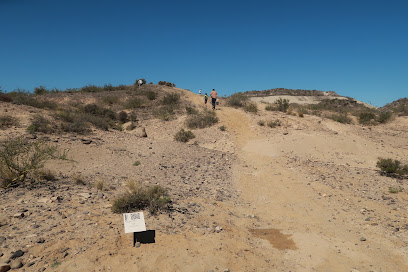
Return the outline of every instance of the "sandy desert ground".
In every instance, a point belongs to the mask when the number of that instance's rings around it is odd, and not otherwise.
[[[23,187],[0,191],[0,263],[10,261],[20,271],[279,271],[402,271],[408,271],[408,188],[407,181],[381,175],[376,167],[377,157],[388,157],[408,162],[408,117],[399,117],[391,123],[375,126],[348,125],[309,115],[302,118],[278,112],[259,111],[256,115],[224,106],[223,101],[216,111],[221,123],[211,128],[194,130],[196,138],[186,144],[174,141],[173,136],[184,125],[185,115],[174,121],[147,120],[141,124],[147,131],[148,138],[137,137],[133,131],[96,131],[89,136],[67,135],[39,135],[69,152],[69,157],[76,162],[52,161],[45,166],[58,174],[58,181],[37,185],[29,190]],[[154,216],[145,211],[146,228],[156,231],[156,243],[132,247],[132,234],[124,234],[122,215],[110,212],[112,200],[123,191],[123,185],[129,178],[150,184],[159,184],[168,188],[174,202],[174,212]],[[1,139],[24,134],[30,115],[39,110],[0,102],[1,113],[6,111],[22,120],[20,126],[0,131]],[[72,180],[76,174],[88,181],[104,180],[109,186],[108,191],[99,191],[89,184],[81,185]],[[184,97],[202,108],[202,97],[187,91],[177,89]],[[282,126],[274,128],[257,125],[258,121],[280,119]],[[389,193],[388,187],[403,188],[402,192],[395,194]],[[217,128],[222,125],[226,126],[226,132]],[[141,162],[139,166],[132,165],[137,160]]]

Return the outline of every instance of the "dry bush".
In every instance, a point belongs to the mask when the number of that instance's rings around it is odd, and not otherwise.
[[[273,103],[277,106],[277,107],[279,111],[284,112],[286,112],[288,110],[289,106],[289,99],[284,99],[280,98],[278,99]]]
[[[210,127],[215,124],[219,121],[219,119],[214,111],[204,110],[204,111],[197,114],[191,115],[188,116],[186,120],[186,126],[191,129],[203,128]]]
[[[393,176],[397,176],[401,177],[407,175],[408,175],[408,165],[403,165],[399,160],[395,160],[390,158],[378,158],[378,160],[376,165],[379,169],[380,167],[381,172],[387,175]]]
[[[80,185],[87,185],[87,181],[86,180],[81,174],[77,173],[76,173],[72,175],[72,178],[75,183],[75,184]]]
[[[176,141],[183,142],[187,142],[192,139],[196,137],[195,136],[192,131],[187,131],[182,128],[182,129],[175,134],[174,138]]]
[[[347,113],[343,113],[341,114],[333,114],[329,116],[328,117],[328,118],[340,123],[346,124],[350,124],[352,121],[352,119],[351,118],[347,116]]]
[[[0,115],[0,129],[7,128],[13,126],[17,126],[19,123],[18,119],[10,115]]]
[[[102,191],[107,191],[109,188],[104,180],[100,179],[97,179],[94,184],[94,186],[97,190]]]
[[[259,120],[258,123],[259,126],[265,126],[265,122],[263,120]]]
[[[273,128],[278,127],[276,126],[281,126],[281,124],[280,120],[277,119],[273,121],[268,121],[267,124],[268,127]]]
[[[28,132],[32,134],[39,132],[48,134],[56,132],[56,128],[48,119],[43,116],[39,114],[35,115],[34,115],[31,121],[31,123],[27,129]]]
[[[235,107],[244,107],[249,99],[248,96],[247,96],[242,93],[238,93],[234,94],[229,97],[228,98],[226,103],[228,106]]]
[[[132,181],[128,181],[126,185],[126,192],[114,200],[112,207],[112,212],[117,213],[135,212],[136,211],[147,209],[153,214],[157,213],[159,211],[167,210],[171,210],[171,200],[167,193],[167,190],[162,187],[157,185],[150,187],[142,185],[140,182]]]
[[[244,110],[248,112],[255,113],[259,112],[258,111],[257,105],[254,103],[248,103],[244,106]]]
[[[5,181],[4,187],[14,187],[22,184],[27,178],[36,173],[43,168],[45,162],[51,159],[62,159],[62,156],[58,154],[58,151],[56,147],[47,144],[41,141],[29,141],[22,137],[17,137],[0,142],[0,178]]]
[[[161,103],[163,105],[175,105],[179,103],[180,101],[180,95],[175,93],[169,93],[171,94],[167,94],[162,98]]]

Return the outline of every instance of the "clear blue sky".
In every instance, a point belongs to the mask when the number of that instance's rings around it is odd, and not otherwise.
[[[222,95],[229,95],[237,91],[262,90],[279,87],[301,89],[331,90],[379,106],[408,95],[408,1],[345,0],[259,1],[173,1],[35,0],[0,0],[0,84],[6,92],[18,88],[29,90],[41,85],[50,88],[73,88],[91,84],[133,84],[138,77],[156,83],[161,80],[173,82],[179,87],[197,92],[200,88],[207,92],[214,88]]]

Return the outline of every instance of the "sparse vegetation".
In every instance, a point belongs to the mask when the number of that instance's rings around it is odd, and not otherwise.
[[[125,122],[129,121],[128,114],[124,111],[120,111],[122,112],[119,112],[118,118],[121,123],[127,123]]]
[[[231,95],[227,100],[227,105],[233,107],[244,107],[246,104],[249,98],[245,95],[242,93],[238,93]]]
[[[187,142],[192,139],[196,137],[195,136],[192,131],[186,130],[185,131],[182,127],[175,135],[174,138],[176,141],[183,142]]]
[[[29,141],[22,137],[10,139],[0,142],[0,177],[3,181],[2,187],[14,187],[22,184],[26,179],[26,178],[31,176],[43,168],[45,162],[51,159],[56,159],[61,158],[56,147],[47,144],[41,141]]]
[[[29,133],[33,134],[38,132],[50,134],[48,133],[54,133],[56,130],[55,126],[46,118],[44,116],[37,114],[38,115],[34,115],[31,121],[31,123],[27,130]]]
[[[141,165],[141,162],[137,160],[137,162],[136,160],[133,164],[133,166],[137,166]]]
[[[259,120],[258,123],[259,126],[265,126],[265,121],[261,120]]]
[[[41,86],[34,88],[34,94],[39,95],[41,95],[49,93],[49,92],[44,86]]]
[[[387,175],[398,176],[403,176],[408,175],[408,165],[403,165],[399,160],[395,160],[390,158],[379,158],[376,165],[381,171],[382,172]]]
[[[129,97],[125,103],[125,107],[129,109],[136,109],[142,107],[143,103],[143,100],[138,97],[131,97],[130,99]]]
[[[328,118],[340,123],[346,124],[350,124],[352,121],[352,119],[351,118],[347,116],[347,113],[343,113],[341,114],[333,114],[329,116],[328,117]]]
[[[388,111],[384,112],[381,112],[378,116],[376,120],[380,123],[383,124],[389,122],[392,118],[392,113]]]
[[[267,126],[271,128],[274,128],[278,126],[281,126],[281,124],[280,120],[276,119],[277,120],[269,121],[267,122]]]
[[[244,108],[245,111],[253,113],[257,113],[258,111],[257,105],[254,103],[247,103]]]
[[[108,187],[106,183],[103,179],[97,179],[94,184],[94,186],[97,190],[102,191],[107,191],[108,189]]]
[[[142,185],[140,182],[133,181],[129,181],[126,185],[126,192],[122,195],[114,200],[112,207],[112,212],[117,213],[135,212],[136,211],[147,209],[153,214],[157,213],[159,211],[171,210],[171,200],[168,195],[167,190],[162,187],[157,185],[150,187]]]
[[[118,104],[119,102],[119,97],[115,96],[111,95],[113,96],[105,96],[101,98],[102,103],[106,104],[112,106],[110,105]]]
[[[175,105],[179,103],[180,99],[180,95],[175,93],[169,93],[171,94],[167,94],[162,98],[161,103],[163,105]]]
[[[226,131],[226,127],[227,126],[223,125],[218,128],[222,131]]]
[[[74,179],[75,184],[80,185],[87,185],[86,179],[81,175],[79,174],[74,174],[72,177],[73,181]]]
[[[389,193],[395,194],[403,191],[403,188],[399,187],[400,188],[393,187],[389,187]]]
[[[362,112],[361,114],[360,112],[359,119],[359,123],[362,124],[366,124],[364,125],[370,124],[374,121],[376,117],[374,113],[370,112]]]
[[[278,111],[278,109],[276,105],[268,103],[265,107],[265,110],[270,111]]]
[[[168,121],[172,120],[175,114],[174,110],[174,106],[169,105],[167,106],[162,106],[160,107],[154,112],[155,116],[164,121]]]
[[[173,87],[177,86],[173,83],[164,81],[160,81],[159,80],[158,85],[162,85],[170,87]]]
[[[0,115],[0,129],[7,128],[13,126],[17,126],[19,124],[18,119],[10,115]]]
[[[217,123],[219,120],[214,111],[205,110],[205,111],[199,113],[194,115],[189,115],[186,121],[186,126],[191,129],[193,129],[204,128],[209,127]]]
[[[199,112],[196,108],[192,107],[186,107],[186,113],[189,114],[198,114]]]
[[[282,112],[286,112],[289,107],[289,99],[284,99],[280,98],[278,99],[274,102],[277,106],[278,110]]]

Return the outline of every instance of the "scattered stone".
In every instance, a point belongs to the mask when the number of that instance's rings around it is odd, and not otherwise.
[[[24,252],[22,250],[18,250],[14,252],[13,252],[10,258],[13,259],[19,258],[20,257],[24,255]]]
[[[37,240],[37,243],[44,243],[45,241],[45,239],[41,237]]]
[[[87,144],[87,145],[92,143],[92,140],[88,139],[81,139],[81,140],[83,144]]]
[[[366,241],[366,238],[365,237],[361,237],[360,240],[361,241]]]
[[[11,268],[9,264],[3,264],[5,263],[1,264],[0,265],[0,272],[5,272],[10,270]]]
[[[140,242],[136,242],[135,247],[138,248],[142,245],[141,244]]]
[[[147,137],[147,134],[145,128],[141,127],[142,128],[136,128],[135,131],[135,135],[138,137]]]
[[[13,269],[18,269],[22,267],[23,265],[21,261],[17,260],[13,260],[10,264],[10,268]]]
[[[215,232],[219,233],[224,229],[220,226],[216,226],[215,228]]]
[[[3,236],[0,236],[0,245],[4,242],[5,242],[7,238]]]
[[[12,216],[15,218],[23,218],[25,216],[24,213],[20,212],[21,213],[17,213]]]

